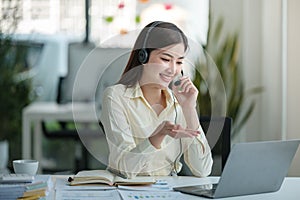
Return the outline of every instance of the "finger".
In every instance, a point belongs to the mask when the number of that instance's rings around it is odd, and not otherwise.
[[[164,123],[163,121],[164,125],[170,125],[174,124],[170,121],[164,121]]]
[[[182,133],[189,134],[195,136],[199,135],[200,133],[201,132],[197,130],[193,130],[190,129],[186,130],[172,130],[177,133]]]
[[[171,137],[172,134],[176,134],[177,133],[173,132],[173,130],[177,130],[178,129],[178,125],[176,125],[172,124],[172,125],[165,126],[161,131],[162,131],[162,133],[166,135],[170,135]]]
[[[200,135],[200,131],[199,130],[191,129],[188,128],[184,130],[189,131],[195,131],[199,133]]]
[[[187,132],[195,136],[198,136],[200,133],[200,131],[191,130],[187,130]]]
[[[168,125],[170,126],[166,126],[164,129],[168,131],[177,130],[178,130],[178,126],[176,125]]]
[[[191,79],[187,76],[183,76],[179,79],[183,82],[187,80],[189,80]]]
[[[187,85],[189,80],[186,78],[182,78],[181,83],[178,87],[178,92],[180,93],[184,91],[186,86]]]
[[[194,84],[192,82],[189,78],[186,78],[183,82],[182,80],[181,91],[182,92],[188,93],[190,89],[194,88]]]
[[[181,130],[179,129],[183,130],[183,127],[181,125],[177,124],[175,124],[173,128],[173,130]]]
[[[181,138],[188,137],[192,138],[194,136],[182,133],[170,132],[170,134],[168,134],[169,136],[176,139]]]
[[[182,133],[177,133],[175,136],[175,138],[191,138],[196,137],[188,133],[186,133],[180,132]]]
[[[185,88],[185,92],[188,93],[193,93],[197,92],[197,90],[192,83],[186,86],[188,87]]]
[[[194,137],[200,134],[196,131],[192,131],[180,130],[174,130],[171,132],[175,133],[176,137]]]
[[[182,92],[187,93],[188,93],[190,88],[192,88],[192,83],[189,82],[185,84],[183,88]]]
[[[167,130],[174,129],[172,128],[176,125],[172,123],[173,122],[167,121],[162,122],[165,123],[163,125],[163,129],[169,129]]]

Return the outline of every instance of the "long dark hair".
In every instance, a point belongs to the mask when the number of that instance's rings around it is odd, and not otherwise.
[[[175,24],[167,22],[154,21],[144,27],[137,38],[133,48],[130,55],[128,62],[118,83],[131,87],[135,85],[140,79],[142,75],[143,70],[143,66],[139,59],[139,51],[144,48],[147,51],[148,57],[153,50],[158,49],[175,44],[183,43],[185,51],[188,49],[188,42],[187,38],[183,32]]]

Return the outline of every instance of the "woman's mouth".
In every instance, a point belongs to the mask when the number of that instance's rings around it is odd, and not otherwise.
[[[160,77],[163,81],[168,83],[172,81],[173,77],[174,76],[172,76],[165,74],[160,73],[160,75],[159,73]]]

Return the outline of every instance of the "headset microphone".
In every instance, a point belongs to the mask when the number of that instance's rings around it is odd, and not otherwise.
[[[179,86],[181,83],[180,76],[177,76],[173,82],[173,83],[175,86]],[[181,70],[181,76],[183,76],[183,70]]]
[[[175,86],[179,86],[181,84],[181,80],[178,80],[174,82],[174,84]]]

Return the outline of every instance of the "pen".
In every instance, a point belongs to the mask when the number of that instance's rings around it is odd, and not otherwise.
[[[124,179],[125,179],[129,178],[117,170],[115,170],[111,168],[107,168],[108,171]]]
[[[68,180],[68,182],[72,182],[74,179],[71,177],[69,177]]]

